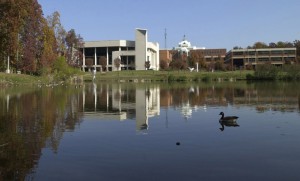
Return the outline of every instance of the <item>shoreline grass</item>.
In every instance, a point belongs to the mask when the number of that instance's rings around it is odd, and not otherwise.
[[[225,81],[246,80],[247,74],[254,74],[254,71],[241,71],[219,72],[200,72],[178,71],[154,71],[146,70],[144,71],[132,71],[110,72],[97,72],[95,81],[110,81],[133,82],[159,82],[188,81]],[[83,76],[85,81],[92,81],[92,73],[85,73]]]
[[[150,70],[140,71],[136,71],[131,71],[107,72],[97,72],[95,82],[152,82],[183,82],[202,81],[206,82],[211,81],[227,81],[246,80],[248,75],[253,75],[255,71],[239,71],[217,72],[219,71],[211,72],[200,72],[178,71],[154,71]],[[0,86],[6,86],[20,84],[26,84],[30,85],[39,84],[52,84],[62,82],[60,79],[55,79],[55,75],[41,76],[34,76],[23,74],[12,74],[0,73]],[[63,82],[75,83],[74,78],[77,80],[80,75],[80,81],[81,82],[88,82],[93,81],[93,76],[91,72],[83,72],[79,75],[68,76],[70,77]]]

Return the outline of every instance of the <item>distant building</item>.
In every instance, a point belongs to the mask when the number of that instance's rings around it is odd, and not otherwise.
[[[184,34],[184,37],[182,41],[178,43],[178,46],[173,48],[173,50],[177,50],[180,54],[186,54],[186,56],[189,56],[189,52],[192,50],[203,49],[205,49],[205,47],[198,47],[192,46],[190,42],[186,40],[186,36]]]
[[[247,66],[251,66],[255,67],[258,64],[263,64],[267,63],[275,65],[282,65],[287,63],[291,64],[295,62],[296,60],[296,48],[265,48],[263,49],[235,49],[231,50],[226,54],[225,63],[227,64],[231,64],[232,67],[238,67],[238,68]]]
[[[225,62],[226,53],[226,49],[224,48],[220,48],[218,49],[205,49],[191,50],[190,53],[191,55],[194,54],[194,53],[199,55],[200,59],[202,58],[203,60],[206,64],[215,63],[217,61]]]
[[[226,54],[226,50],[225,48],[213,49],[207,49],[204,47],[200,47],[192,46],[190,42],[186,40],[186,38],[184,35],[183,41],[179,42],[177,47],[175,47],[171,50],[160,50],[160,60],[163,60],[168,62],[169,63],[175,58],[181,57],[181,59],[185,60],[189,57],[196,57],[197,61],[202,61],[208,65],[209,64],[213,64],[217,62],[215,61],[220,61],[224,62]]]
[[[91,69],[102,70],[103,68],[100,62],[100,58],[106,60],[106,70],[111,71],[117,71],[118,69],[115,65],[114,60],[119,58],[121,61],[119,70],[144,70],[146,69],[145,65],[146,61],[150,61],[150,69],[159,70],[159,43],[148,42],[148,34],[147,30],[143,29],[136,29],[135,34],[135,41],[125,40],[114,40],[92,41],[88,41],[84,42],[84,48],[81,49],[83,56],[83,60],[82,67],[83,71],[90,71]]]

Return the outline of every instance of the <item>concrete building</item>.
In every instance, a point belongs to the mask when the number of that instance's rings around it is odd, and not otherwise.
[[[135,41],[127,40],[114,40],[92,41],[85,41],[83,50],[81,49],[83,56],[82,71],[89,71],[95,69],[98,71],[106,70],[106,71],[129,70],[144,70],[146,69],[145,65],[146,61],[150,61],[150,69],[159,70],[159,44],[152,42],[148,42],[148,34],[147,30],[143,29],[136,29],[135,34]],[[115,59],[121,60],[119,68],[115,65]]]
[[[258,64],[262,64],[269,63],[275,65],[282,65],[287,63],[291,64],[295,62],[296,60],[296,48],[265,48],[263,49],[235,49],[231,50],[226,54],[225,63],[227,64],[231,64],[232,67],[238,67],[238,68],[247,66],[251,66],[255,67]]]

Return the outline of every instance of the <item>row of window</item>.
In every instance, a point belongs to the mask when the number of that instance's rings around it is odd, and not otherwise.
[[[246,52],[248,51],[232,52],[233,57],[234,56],[245,55],[290,55],[295,54],[297,53],[293,50],[285,50],[279,51],[281,50],[276,50],[274,51],[250,51]]]
[[[226,53],[226,49],[204,49],[202,50],[191,50],[191,52],[201,52],[199,53],[206,55],[204,56],[219,55],[225,55]]]
[[[119,47],[107,47],[109,48],[103,47],[100,47],[96,48],[96,55],[99,56],[106,56],[107,54],[107,50],[109,55],[113,54],[112,53],[112,52],[117,51],[119,51],[120,50]],[[88,56],[94,56],[95,54],[95,48],[85,48],[84,51],[85,55]],[[135,47],[122,47],[121,46],[121,51],[130,51],[135,50]],[[81,51],[83,51],[82,49]]]
[[[260,62],[266,62],[270,61],[275,62],[280,62],[289,60],[294,61],[295,59],[291,57],[284,57],[286,58],[278,57],[273,57],[271,58],[258,58],[257,61]],[[250,63],[256,62],[256,59],[254,58],[248,58],[250,59],[245,59],[245,62],[249,62]]]
[[[123,65],[129,64],[127,65],[133,64],[135,60],[135,56],[121,56],[121,64],[125,64]],[[85,59],[85,64],[88,65],[95,65],[95,61],[93,56],[86,56]],[[97,65],[101,64],[100,63],[100,56],[98,56],[97,59]],[[110,56],[109,59],[108,64],[113,64],[112,59]]]

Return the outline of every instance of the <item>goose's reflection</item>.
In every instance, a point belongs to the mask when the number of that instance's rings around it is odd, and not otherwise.
[[[218,115],[222,115],[222,116],[219,121],[219,122],[222,127],[218,129],[221,129],[219,130],[224,131],[226,125],[227,128],[228,127],[239,127],[238,123],[235,121],[240,117],[234,116],[230,116],[224,117],[224,113],[222,112]]]

